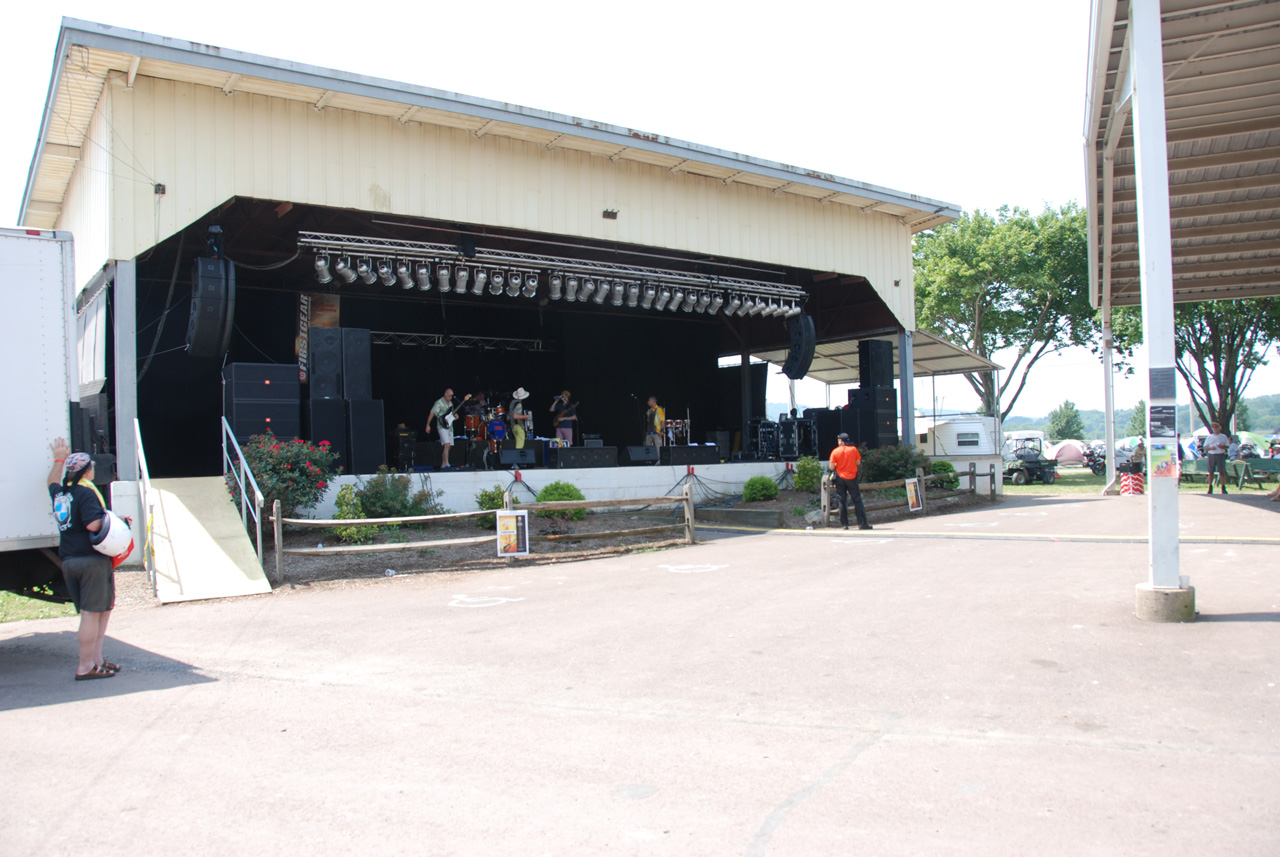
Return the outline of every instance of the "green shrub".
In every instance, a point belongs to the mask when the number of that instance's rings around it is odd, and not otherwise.
[[[897,446],[888,446],[864,452],[858,475],[861,483],[870,483],[899,480],[915,477],[917,467],[929,473],[932,465],[927,457],[915,449]]]
[[[941,460],[937,460],[932,463],[932,474],[948,474],[951,478],[938,480],[932,483],[946,490],[955,490],[959,485],[959,479],[953,475],[956,471],[953,465],[949,462]]]
[[[483,489],[475,495],[475,502],[478,510],[499,510],[504,508],[504,491],[500,485],[496,485],[491,489]],[[493,530],[496,526],[496,516],[490,515],[477,518],[477,525],[481,528]]]
[[[557,481],[549,484],[540,491],[535,499],[539,502],[548,502],[578,500],[585,500],[585,496],[573,484]],[[586,516],[586,509],[569,510],[541,511],[537,512],[540,517],[570,519],[577,521],[583,520]]]
[[[351,520],[362,519],[370,516],[365,513],[360,499],[353,485],[344,485],[339,489],[336,499],[337,512],[334,519]],[[367,526],[334,527],[334,533],[341,542],[348,544],[370,544],[380,528],[372,525]]]
[[[795,464],[794,479],[795,491],[817,492],[820,486],[822,474],[821,464],[815,456],[806,456],[798,459]]]
[[[779,493],[778,485],[772,478],[765,476],[754,476],[747,480],[744,486],[742,495],[744,502],[757,502],[775,499]]]
[[[444,513],[437,499],[444,492],[429,492],[424,485],[413,493],[413,482],[409,476],[391,472],[385,465],[378,467],[377,474],[362,484],[356,493],[367,518],[383,518],[421,516]]]
[[[264,496],[265,514],[270,516],[274,501],[280,500],[282,517],[293,517],[298,510],[315,506],[324,495],[331,477],[342,469],[334,465],[338,455],[331,450],[328,441],[321,441],[317,446],[305,440],[280,441],[269,431],[265,434],[252,436],[241,448],[245,460]],[[224,478],[234,501],[239,503],[239,492],[234,475],[227,473]]]

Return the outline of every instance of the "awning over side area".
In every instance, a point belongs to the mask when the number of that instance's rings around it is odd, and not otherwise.
[[[913,336],[913,353],[912,368],[915,377],[958,374],[968,372],[984,372],[997,371],[1003,368],[991,361],[963,348],[924,331],[914,331]],[[859,351],[858,340],[850,339],[818,344],[807,377],[829,384],[850,384],[859,382]],[[752,357],[781,366],[787,359],[787,349],[753,352]],[[901,377],[898,349],[894,348],[894,378]],[[896,334],[868,338],[897,342]]]

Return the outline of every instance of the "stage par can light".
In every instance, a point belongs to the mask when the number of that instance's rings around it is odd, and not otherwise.
[[[685,295],[683,291],[677,288],[673,293],[671,301],[668,306],[668,309],[673,312],[677,311],[683,304]]]
[[[802,308],[797,304],[792,304],[786,311],[784,315],[787,318],[791,318],[797,316],[802,312]]]
[[[511,271],[508,276],[508,282],[506,292],[508,296],[515,297],[520,294],[523,282],[523,278],[521,272],[517,271]]]
[[[579,301],[586,302],[592,295],[597,285],[593,279],[588,278],[583,281],[581,289],[579,293]]]
[[[725,310],[727,316],[732,315],[738,311],[742,304],[742,299],[735,295],[731,297]]]
[[[569,276],[566,281],[566,290],[565,297],[567,301],[576,301],[579,284],[579,278],[575,276]]]
[[[419,263],[416,269],[416,278],[419,289],[423,291],[429,291],[432,287],[429,264],[424,263]]]
[[[626,291],[626,285],[620,282],[613,282],[612,287],[611,304],[616,307],[621,306],[623,302]]]
[[[742,304],[737,313],[739,317],[744,317],[750,314],[754,307],[754,303],[752,299],[748,298],[744,298]]]
[[[451,290],[451,271],[449,266],[441,264],[437,266],[436,275],[439,286],[439,290],[443,293],[449,293]]]
[[[394,286],[397,282],[396,277],[392,270],[390,263],[386,261],[380,261],[377,266],[378,277],[385,286]]]
[[[724,299],[722,295],[717,294],[710,300],[710,304],[706,311],[709,315],[714,315],[718,313],[724,304]]]
[[[324,255],[317,255],[315,262],[315,270],[316,280],[323,285],[332,282],[333,277],[330,271],[330,261],[328,256]]]
[[[360,261],[357,267],[357,273],[362,282],[369,285],[377,283],[377,276],[374,272],[371,260],[365,259]]]
[[[655,310],[662,311],[665,307],[672,297],[672,293],[668,289],[663,288],[658,296],[655,306]]]
[[[640,289],[639,285],[635,283],[632,283],[627,286],[627,296],[626,300],[627,306],[632,308],[636,307],[639,301]]]
[[[766,305],[765,301],[762,299],[754,299],[749,310],[749,315],[754,316],[760,314],[765,309]]]
[[[346,257],[341,257],[334,263],[334,270],[343,281],[349,284],[354,282],[357,278],[356,272],[352,270],[350,258]]]
[[[562,275],[556,274],[552,274],[549,278],[549,295],[552,300],[560,300],[563,292],[563,279]]]
[[[478,296],[482,295],[488,280],[488,273],[483,269],[477,269],[473,283],[472,290],[472,294]]]
[[[644,295],[641,301],[641,307],[647,310],[651,308],[655,299],[657,290],[653,285],[646,285],[644,288]]]
[[[597,305],[601,305],[610,295],[610,285],[606,282],[599,283],[594,297],[594,301]]]
[[[698,297],[695,307],[696,312],[703,313],[706,311],[712,300],[709,294],[705,293]]]
[[[467,290],[467,285],[470,275],[469,269],[464,266],[458,266],[455,272],[455,292],[459,294],[465,294]]]
[[[687,313],[691,312],[696,305],[698,300],[697,294],[691,291],[686,296],[681,309]]]
[[[415,283],[408,263],[404,262],[399,262],[396,267],[396,276],[402,288],[407,290],[415,287]]]
[[[505,275],[500,271],[495,271],[490,275],[489,286],[489,291],[491,295],[502,295],[505,283]]]
[[[525,275],[524,280],[524,286],[521,293],[527,298],[532,298],[536,296],[539,283],[539,276],[535,273],[530,273]]]

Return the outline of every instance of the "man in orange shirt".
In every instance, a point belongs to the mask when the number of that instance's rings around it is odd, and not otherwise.
[[[843,528],[848,530],[848,499],[851,492],[856,516],[860,530],[869,530],[873,528],[867,521],[866,514],[857,479],[861,455],[857,448],[849,443],[850,439],[848,433],[840,433],[837,437],[838,447],[829,455],[829,470],[834,471],[840,510],[840,521]]]

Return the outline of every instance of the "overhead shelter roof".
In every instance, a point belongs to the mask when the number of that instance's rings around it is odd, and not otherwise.
[[[1280,3],[1270,0],[1161,0],[1168,164],[1175,302],[1280,295]],[[1091,234],[1091,297],[1095,306],[1140,304],[1136,186],[1128,73],[1128,0],[1093,0],[1086,126],[1087,199]]]
[[[916,377],[997,371],[1002,367],[979,355],[923,331],[915,331],[913,335],[913,372]],[[860,380],[858,339],[818,344],[807,377],[829,384],[855,384]],[[751,354],[755,358],[781,366],[789,355],[785,348]],[[895,347],[893,372],[895,378],[900,377],[899,352]],[[896,334],[869,338],[897,342]]]
[[[465,130],[477,136],[504,137],[556,148],[577,150],[619,161],[635,161],[671,170],[808,198],[899,218],[914,233],[957,218],[960,210],[950,204],[862,182],[613,125],[428,88],[342,72],[72,19],[64,19],[37,150],[32,161],[19,220],[29,226],[52,228],[60,212],[71,176],[86,140],[93,111],[109,72],[123,74],[130,86],[137,75],[219,88],[227,93],[246,92],[306,103],[320,110],[331,107],[399,120]]]

